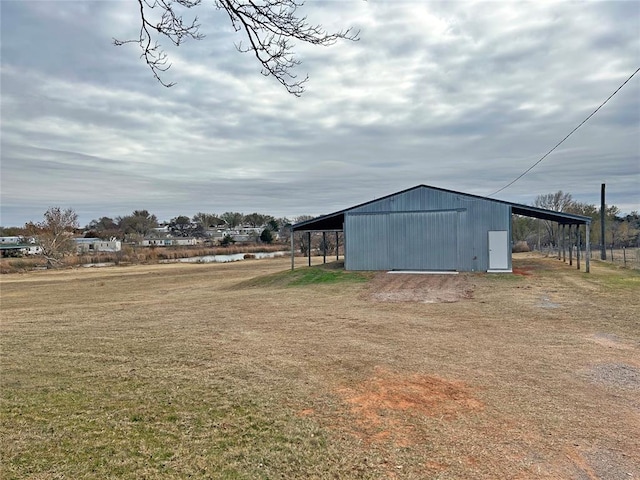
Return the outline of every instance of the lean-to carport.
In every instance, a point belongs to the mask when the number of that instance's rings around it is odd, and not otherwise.
[[[335,233],[336,237],[336,261],[338,257],[339,248],[338,233],[344,231],[344,210],[296,224],[291,227],[291,268],[293,271],[295,259],[294,254],[295,249],[294,240],[294,232],[301,232],[307,234],[309,248],[308,257],[308,265],[311,266],[311,234],[314,232],[323,232],[323,240],[326,240],[326,233]],[[326,262],[326,253],[324,259]]]
[[[513,214],[525,216],[555,222],[562,228],[561,245],[558,245],[558,258],[560,259],[562,254],[562,261],[566,260],[565,240],[567,236],[565,230],[568,226],[568,233],[569,245],[571,245],[572,236],[575,236],[576,246],[576,259],[577,269],[580,270],[580,239],[581,241],[580,228],[581,224],[585,226],[585,272],[590,273],[590,230],[591,218],[584,216],[562,212],[557,212],[519,204],[511,203],[511,209]],[[573,262],[572,253],[574,248],[569,248],[569,263],[571,266]],[[562,247],[562,252],[559,248]]]

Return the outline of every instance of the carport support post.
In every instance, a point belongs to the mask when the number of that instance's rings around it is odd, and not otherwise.
[[[573,225],[570,224],[569,227],[569,265],[572,266],[573,264],[573,246],[572,235]]]
[[[326,264],[326,233],[327,232],[323,231],[323,264]]]
[[[307,251],[308,249],[308,265],[310,268],[311,264],[311,231],[307,232],[308,246]]]
[[[558,251],[558,260],[561,260],[561,233],[560,223],[558,223],[556,238],[556,243]]]
[[[340,260],[339,259],[339,235],[338,231],[335,232],[336,240],[336,261]]]
[[[580,224],[576,225],[576,235],[577,239],[576,241],[577,245],[576,256],[577,269],[580,270],[580,227],[579,225]]]
[[[291,255],[291,270],[294,270],[294,261],[295,263],[294,256],[294,234],[293,227],[291,227],[290,232]]]
[[[590,223],[586,222],[588,223],[585,223],[585,240],[586,244],[585,259],[585,271],[586,273],[590,273]]]
[[[566,233],[565,224],[562,224],[562,257],[563,262],[566,262]]]

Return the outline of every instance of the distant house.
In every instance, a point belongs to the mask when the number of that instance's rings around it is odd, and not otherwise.
[[[211,238],[215,242],[221,242],[224,237],[228,236],[237,242],[245,242],[257,240],[265,227],[238,226],[234,228],[215,228],[206,230],[206,235]]]
[[[36,242],[35,238],[27,238],[19,236],[6,236],[4,237],[0,237],[0,251],[2,256],[37,255],[42,253],[42,249]]]
[[[172,241],[172,245],[177,246],[193,246],[198,244],[199,240],[195,238],[180,237],[176,237],[176,238],[169,239]]]
[[[141,246],[154,247],[179,246],[193,246],[198,244],[199,240],[195,238],[187,237],[173,237],[171,238],[146,238],[141,241]]]
[[[159,226],[152,229],[155,233],[157,235],[168,235],[170,232],[169,225],[161,225],[163,226]]]
[[[20,236],[2,236],[4,237],[0,237],[0,244],[14,244],[26,243],[24,238]]]
[[[172,239],[168,238],[146,238],[141,241],[141,246],[151,247],[162,246],[170,246],[172,241]]]
[[[102,252],[116,252],[121,251],[122,245],[121,241],[113,239],[108,241],[96,238],[74,238],[77,253],[81,254],[85,253]]]
[[[40,245],[32,244],[26,244],[28,245],[23,245],[21,249],[21,252],[26,255],[38,255],[43,253],[42,247]]]
[[[32,255],[37,255],[42,253],[42,247],[36,244],[18,243],[14,244],[4,243],[0,242],[0,256],[9,256]]]
[[[215,228],[211,229],[212,228],[205,230],[205,234],[214,241],[218,242],[222,240],[227,233],[229,231],[225,228]]]

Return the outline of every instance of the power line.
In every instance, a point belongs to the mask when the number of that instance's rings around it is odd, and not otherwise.
[[[614,96],[640,71],[639,67],[635,72],[630,75],[615,91],[575,128],[543,156],[522,173],[506,185],[492,193],[488,195],[490,197],[504,190],[516,182],[528,173],[540,163],[571,136],[575,132],[593,116]]]

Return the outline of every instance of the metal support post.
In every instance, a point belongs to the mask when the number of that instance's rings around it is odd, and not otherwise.
[[[294,234],[293,227],[291,227],[290,235],[291,253],[291,270],[294,270],[295,261],[294,246],[295,245],[294,238]]]
[[[577,246],[576,257],[577,269],[580,270],[580,250],[581,246],[580,237],[580,225],[576,225],[576,230],[577,242],[576,240]]]
[[[569,227],[569,265],[572,266],[573,264],[573,242],[572,237],[573,225],[570,224]]]
[[[590,273],[590,259],[591,255],[590,242],[590,223],[586,223],[585,226],[585,232],[586,230],[585,237],[586,246],[585,259],[585,271],[586,273]]]
[[[323,264],[326,264],[326,232],[324,231],[322,232],[323,236]]]

